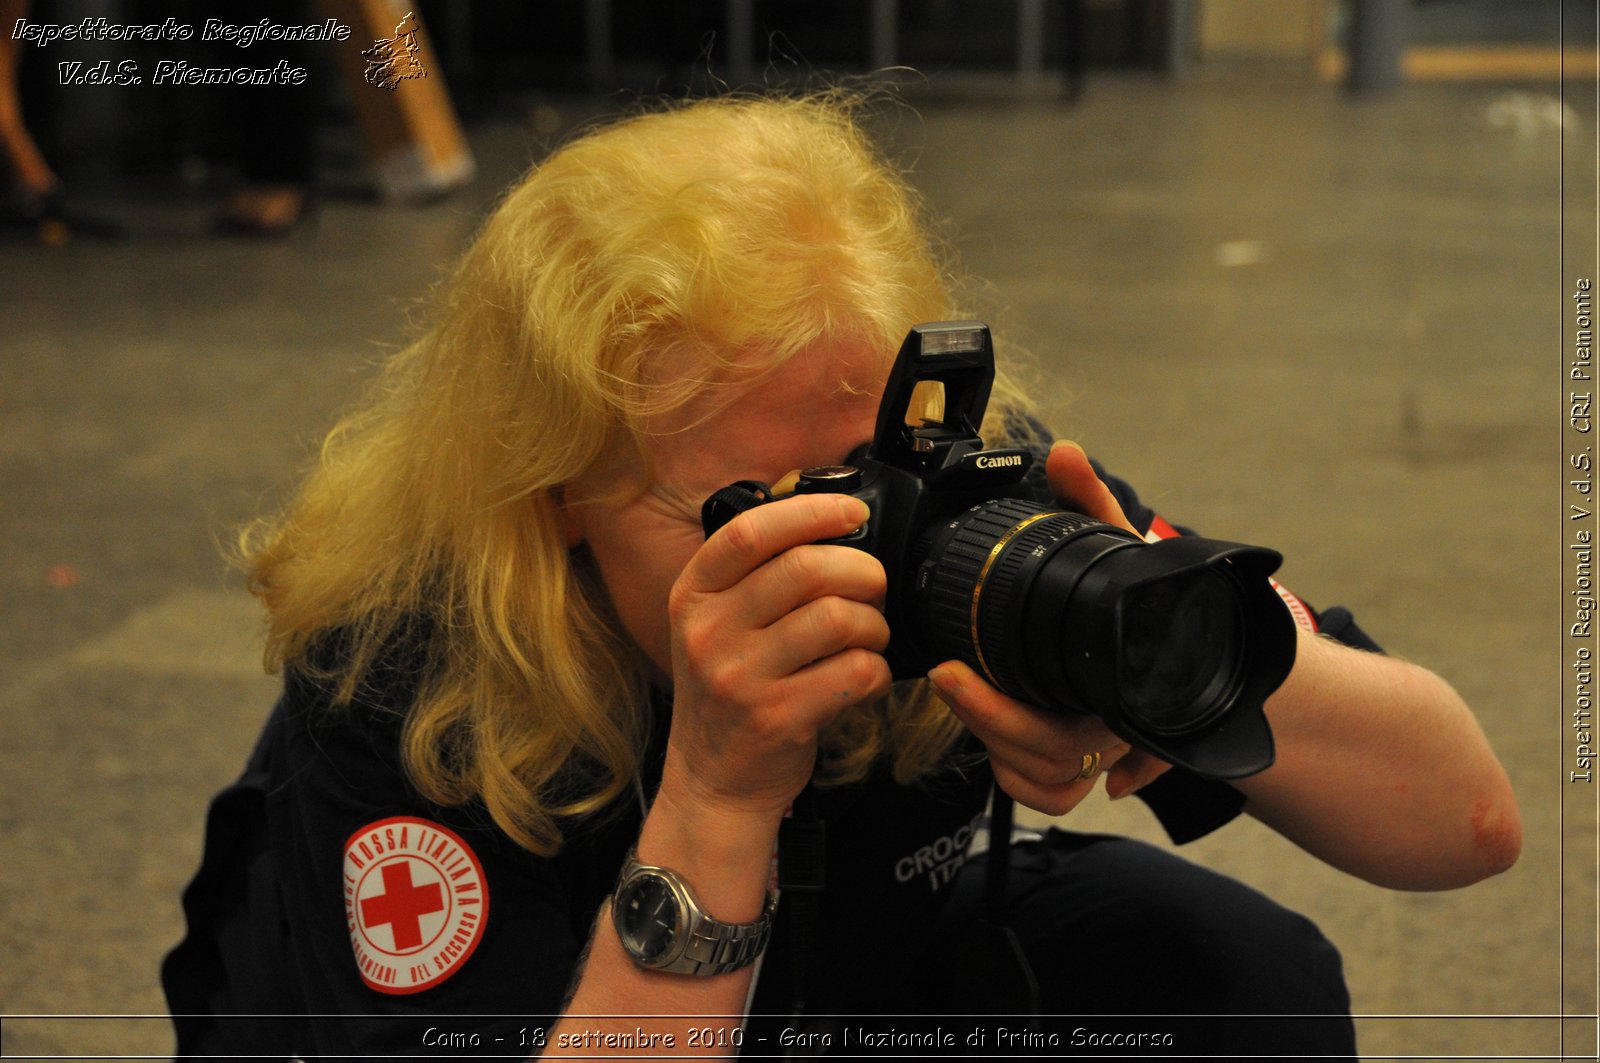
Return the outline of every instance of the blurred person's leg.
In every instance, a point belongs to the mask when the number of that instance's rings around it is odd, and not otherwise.
[[[8,175],[17,194],[24,199],[40,202],[59,192],[60,182],[40,151],[25,123],[22,111],[19,77],[21,42],[13,38],[12,31],[18,21],[26,17],[31,0],[0,0],[0,142]]]
[[[316,123],[319,100],[313,77],[298,85],[238,86],[234,91],[234,109],[241,135],[237,152],[238,181],[218,217],[218,229],[247,235],[278,236],[286,234],[305,218],[313,205]],[[314,17],[309,4],[295,0],[262,0],[232,7],[230,17],[243,25],[264,19],[289,26],[305,24]],[[283,59],[292,67],[310,67],[312,50],[306,43],[264,41],[251,47],[251,63],[270,68]]]

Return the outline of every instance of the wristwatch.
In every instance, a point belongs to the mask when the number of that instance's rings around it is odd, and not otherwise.
[[[639,966],[655,970],[706,977],[732,972],[750,964],[765,950],[771,931],[777,895],[769,891],[767,905],[754,922],[739,924],[721,922],[704,913],[689,885],[673,870],[640,863],[635,850],[629,850],[612,899],[613,922],[622,944]]]

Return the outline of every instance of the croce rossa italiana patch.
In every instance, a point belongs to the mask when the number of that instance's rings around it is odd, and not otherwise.
[[[388,994],[409,994],[426,990],[448,979],[465,964],[483,936],[489,905],[483,868],[474,851],[456,834],[440,824],[418,817],[398,816],[375,821],[352,834],[343,848],[343,896],[354,956],[362,981],[370,988]]]

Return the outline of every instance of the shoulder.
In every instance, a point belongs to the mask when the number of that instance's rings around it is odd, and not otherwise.
[[[462,1010],[530,1016],[557,1012],[594,914],[627,841],[627,827],[597,828],[591,837],[551,858],[528,853],[495,824],[479,802],[444,805],[426,799],[409,780],[403,767],[404,707],[397,687],[342,707],[330,707],[323,687],[289,676],[266,804],[275,873],[291,918],[294,959],[318,1013],[383,1012],[399,1002],[440,1013]]]

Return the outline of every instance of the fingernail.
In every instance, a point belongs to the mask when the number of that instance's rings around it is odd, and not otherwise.
[[[948,664],[940,664],[928,673],[928,679],[940,694],[953,694],[956,688],[956,683],[954,671]]]
[[[841,512],[854,526],[858,526],[866,522],[870,515],[870,509],[865,502],[852,496],[839,495]]]

